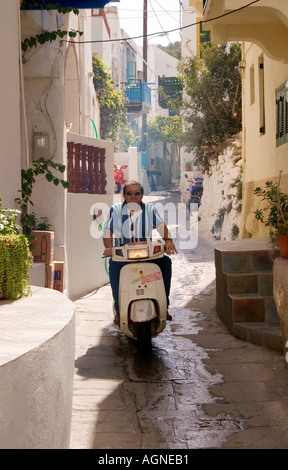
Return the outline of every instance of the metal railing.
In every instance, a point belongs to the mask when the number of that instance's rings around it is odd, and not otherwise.
[[[134,79],[136,80],[131,80],[128,82],[123,83],[125,90],[125,95],[129,102],[133,103],[134,102],[144,102],[150,104],[151,104],[151,90],[147,84],[146,82],[142,82],[142,80]]]

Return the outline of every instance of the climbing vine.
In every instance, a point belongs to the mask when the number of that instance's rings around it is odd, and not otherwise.
[[[36,44],[43,44],[47,42],[51,42],[50,43],[58,38],[62,39],[66,36],[71,38],[75,38],[78,34],[82,37],[83,32],[76,30],[66,31],[58,29],[54,31],[46,31],[42,33],[24,39],[21,43],[21,48],[23,52],[26,52],[29,48],[38,46]],[[48,2],[44,0],[22,0],[20,8],[22,10],[30,10],[34,9],[47,10],[56,10],[60,13],[64,14],[72,12],[77,15],[79,14],[79,10],[75,8],[71,7],[63,7],[58,3],[54,3]]]
[[[45,175],[46,180],[53,183],[57,187],[60,183],[65,190],[69,187],[69,182],[57,177],[53,171],[54,170],[64,173],[66,168],[64,164],[56,163],[52,160],[42,157],[37,160],[34,160],[32,166],[26,170],[22,169],[21,173],[22,183],[21,190],[19,190],[21,197],[15,199],[19,206],[21,213],[20,220],[24,234],[30,242],[30,249],[33,249],[33,238],[32,231],[37,227],[37,221],[34,213],[29,213],[29,205],[33,206],[33,202],[31,198],[33,186],[38,175]]]
[[[100,116],[101,126],[100,130],[101,138],[105,140],[110,140],[120,147],[126,149],[130,146],[135,145],[135,141],[136,137],[128,121],[126,108],[125,107],[125,97],[123,92],[117,92],[114,88],[114,83],[109,71],[100,57],[93,53],[92,60],[93,73],[94,75],[93,82],[100,107]]]

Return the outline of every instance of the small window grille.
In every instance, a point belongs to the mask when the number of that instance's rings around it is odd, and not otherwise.
[[[283,85],[276,90],[276,142],[277,146],[279,146],[287,142],[288,142],[288,80]]]

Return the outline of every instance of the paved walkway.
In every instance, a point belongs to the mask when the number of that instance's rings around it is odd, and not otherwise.
[[[162,376],[156,368],[164,364],[157,355],[153,376],[146,375],[146,382],[136,369],[135,358],[131,358],[131,347],[113,326],[111,289],[108,285],[87,296],[76,301],[76,361],[71,443],[71,449],[231,449],[286,449],[288,445],[288,371],[285,367],[283,355],[234,338],[218,318],[215,311],[215,271],[212,245],[203,238],[197,249],[187,252],[180,251],[173,260],[173,274],[170,312],[174,318],[162,335],[156,338],[158,351],[164,350],[166,370]],[[157,403],[150,404],[147,397],[157,391]],[[161,392],[166,398],[161,405]]]

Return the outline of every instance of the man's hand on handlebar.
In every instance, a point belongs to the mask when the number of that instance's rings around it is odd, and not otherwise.
[[[112,257],[112,247],[108,247],[110,248],[105,248],[103,253],[103,257]]]
[[[165,252],[169,255],[173,254],[177,254],[178,253],[176,248],[172,239],[163,240],[165,241]]]

